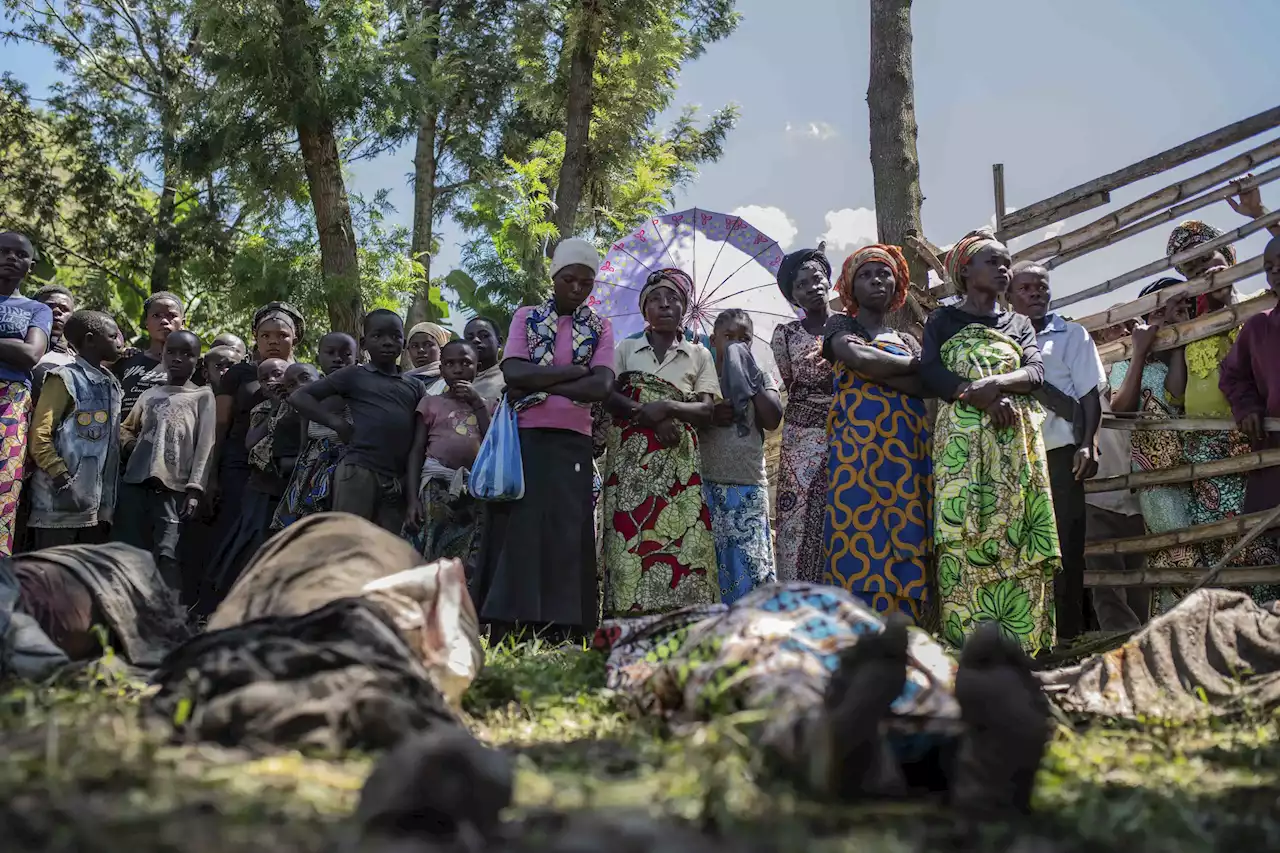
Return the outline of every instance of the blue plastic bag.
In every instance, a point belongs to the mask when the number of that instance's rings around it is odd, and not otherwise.
[[[487,501],[513,501],[522,499],[525,491],[522,460],[518,431],[517,414],[508,402],[505,394],[491,419],[489,429],[483,440],[470,473],[468,489],[475,498]]]

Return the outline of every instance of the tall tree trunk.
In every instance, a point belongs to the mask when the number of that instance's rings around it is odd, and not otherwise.
[[[341,164],[332,122],[326,119],[301,122],[298,126],[298,135],[319,239],[322,273],[329,304],[330,330],[347,332],[360,339],[363,308],[359,284],[358,261],[352,216],[341,168]]]
[[[552,220],[561,239],[572,236],[580,205],[584,194],[590,159],[589,140],[594,97],[594,70],[601,34],[600,12],[597,0],[580,0],[581,8],[573,42],[568,81],[567,116],[565,135],[565,152],[558,178],[556,192],[556,208]]]
[[[413,295],[407,318],[409,327],[423,321],[440,319],[439,312],[429,301],[432,244],[434,235],[436,180],[438,167],[437,146],[439,111],[436,105],[429,101],[420,118],[414,162],[414,213],[410,257],[422,265],[422,281]],[[433,34],[425,48],[428,61],[434,65],[439,53],[439,16],[445,0],[425,0],[422,10],[422,22],[431,28]],[[420,85],[428,86],[431,81],[419,80]]]
[[[903,247],[909,234],[920,235],[922,197],[917,146],[918,127],[915,116],[912,61],[911,0],[870,0],[870,73],[867,99],[870,117],[870,150],[879,241]],[[928,287],[928,267],[908,249],[906,253],[911,269],[912,281],[918,287]],[[919,320],[919,316],[907,306],[888,319],[896,328],[906,328]]]
[[[179,238],[175,225],[177,170],[172,148],[172,137],[166,134],[162,142],[162,189],[158,202],[155,224],[153,262],[150,277],[150,290],[152,294],[170,289],[172,271]]]

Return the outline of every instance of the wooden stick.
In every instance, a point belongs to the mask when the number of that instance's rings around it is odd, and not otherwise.
[[[1269,449],[1229,458],[1200,463],[1193,463],[1148,471],[1136,472],[1086,481],[1084,491],[1088,494],[1127,490],[1146,487],[1184,483],[1223,475],[1240,474],[1271,467],[1280,466],[1280,449]]]
[[[1190,213],[1214,203],[1250,189],[1261,187],[1280,178],[1280,166],[1247,179],[1233,182],[1219,189],[1170,208],[1127,227],[1111,233],[1100,239],[1048,259],[1044,264],[1050,270],[1068,262],[1174,220],[1180,220]]]
[[[993,164],[993,176],[996,230],[998,231],[1002,228],[1006,210],[1005,201],[1004,170],[1004,164]]]
[[[1151,569],[1139,571],[1111,570],[1085,570],[1084,583],[1086,587],[1184,587],[1199,583],[1205,579],[1206,570],[1201,568],[1186,569]],[[1280,566],[1225,567],[1217,579],[1222,586],[1241,586],[1257,584],[1280,583]]]
[[[1159,534],[1149,534],[1141,536],[1091,542],[1086,543],[1085,556],[1107,556],[1151,552],[1173,547],[1215,540],[1248,533],[1261,521],[1267,521],[1268,527],[1280,523],[1280,514],[1273,509],[1234,517],[1185,529]]]
[[[1232,329],[1242,324],[1246,319],[1274,307],[1277,300],[1276,293],[1266,293],[1248,300],[1161,330],[1157,335],[1153,350],[1162,351],[1179,347]],[[1132,358],[1132,336],[1127,337],[1098,347],[1099,355],[1105,365]]]
[[[1012,256],[1014,261],[1031,260],[1042,260],[1091,243],[1115,230],[1221,183],[1225,180],[1249,171],[1257,165],[1280,157],[1280,138],[1244,153],[1200,174],[1150,194],[1078,229],[1020,250]]]
[[[1099,192],[1108,192],[1223,149],[1280,125],[1280,106],[1211,132],[1122,169],[1077,186],[1051,197],[1022,208],[1006,218],[1006,230],[1015,230],[1037,217],[1063,207],[1081,198]],[[1013,236],[1028,232],[1024,229]]]
[[[1222,573],[1228,564],[1252,542],[1268,530],[1280,524],[1280,503],[1271,510],[1265,513],[1254,513],[1253,516],[1263,515],[1264,517],[1258,518],[1251,528],[1210,570],[1207,575],[1192,588],[1192,593],[1215,581],[1218,576]]]
[[[1005,243],[1019,236],[1049,225],[1109,204],[1111,199],[1110,192],[1098,192],[1086,196],[1060,208],[1033,217],[1017,228],[1009,228],[1008,223],[1013,214],[1007,215],[1004,219],[1006,227],[996,232],[996,237]]]
[[[1252,234],[1280,222],[1280,209],[1255,219],[1243,226],[1212,240],[1205,242],[1179,253],[1162,258],[1095,286],[1053,301],[1051,308],[1055,310],[1091,297],[1103,294],[1198,258],[1208,255]]]
[[[1076,321],[1089,330],[1105,328],[1127,320],[1143,317],[1161,306],[1182,298],[1198,296],[1203,293],[1212,292],[1262,272],[1263,264],[1262,256],[1258,256],[1219,271],[1208,277],[1200,277],[1181,284],[1173,285],[1107,310],[1093,314]]]
[[[948,295],[944,291],[951,289],[951,283],[946,273],[942,252],[925,238],[914,235],[908,235],[906,239],[907,245],[941,278],[942,284],[930,288],[930,294],[936,297]]]
[[[1178,432],[1201,431],[1233,431],[1239,428],[1231,418],[1164,418],[1154,417],[1145,419],[1139,418],[1133,419],[1111,414],[1103,415],[1102,428],[1130,431],[1169,431]],[[1280,432],[1280,418],[1265,418],[1264,423],[1264,430],[1270,432]]]

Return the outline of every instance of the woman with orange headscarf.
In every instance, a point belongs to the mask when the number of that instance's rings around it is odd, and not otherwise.
[[[899,247],[875,244],[856,251],[845,261],[837,286],[848,314],[832,315],[824,331],[823,356],[834,365],[835,389],[827,425],[829,441],[828,484],[825,517],[825,582],[844,587],[879,613],[899,612],[923,623],[928,596],[927,573],[931,548],[932,508],[932,464],[929,450],[925,390],[917,374],[920,346],[913,338],[886,327],[885,315],[905,303],[910,271]]]

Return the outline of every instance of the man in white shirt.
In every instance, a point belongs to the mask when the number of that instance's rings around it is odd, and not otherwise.
[[[1100,391],[1106,384],[1106,374],[1094,343],[1084,328],[1048,311],[1050,300],[1049,273],[1043,266],[1025,263],[1014,266],[1009,289],[1009,301],[1014,310],[1028,317],[1036,329],[1045,372],[1045,386],[1037,395],[1050,411],[1042,428],[1062,557],[1062,569],[1055,579],[1056,630],[1059,641],[1070,640],[1084,632],[1087,612],[1084,591],[1085,498],[1083,485],[1097,471],[1096,435],[1101,418]]]

